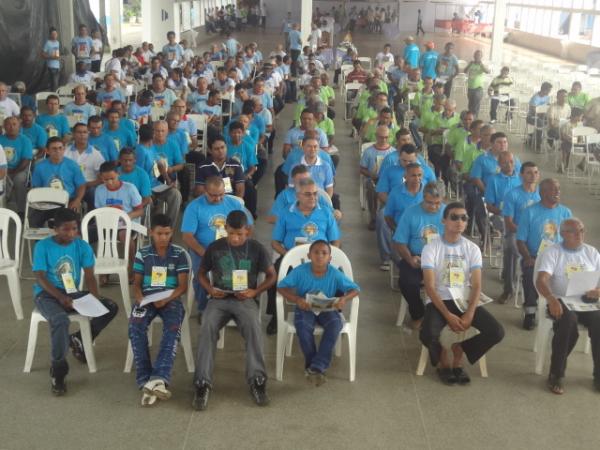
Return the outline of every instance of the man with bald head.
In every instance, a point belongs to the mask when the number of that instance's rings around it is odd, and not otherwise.
[[[500,168],[500,172],[493,176],[490,181],[486,186],[484,197],[488,211],[494,215],[491,220],[493,228],[503,233],[504,229],[504,223],[502,215],[502,211],[505,194],[510,190],[520,185],[521,181],[519,174],[515,169],[515,163],[513,154],[508,151],[498,154],[498,163]]]
[[[536,258],[547,248],[562,241],[562,237],[559,233],[559,227],[562,222],[572,216],[571,210],[560,204],[560,185],[558,180],[549,178],[541,181],[539,189],[541,200],[525,210],[519,222],[517,229],[517,244],[522,260],[521,264],[522,268],[525,316],[523,322],[523,328],[531,331],[535,326],[535,314],[537,310],[537,292],[534,285],[534,268]]]
[[[600,255],[597,249],[584,243],[585,231],[584,225],[577,217],[563,220],[560,226],[560,234],[563,242],[550,246],[540,257],[536,279],[536,286],[540,294],[546,298],[548,305],[548,311],[554,323],[554,333],[552,341],[552,353],[548,384],[549,389],[556,394],[562,394],[567,358],[578,341],[578,323],[587,327],[591,343],[594,366],[593,373],[595,389],[600,392],[600,309],[578,312],[573,304],[580,303],[580,299],[566,298],[570,275],[576,272],[600,271]],[[584,293],[588,305],[597,305],[600,297],[600,285]]]
[[[181,99],[176,99],[173,103],[171,107],[171,111],[178,114],[180,116],[180,120],[178,125],[178,129],[183,130],[186,136],[190,149],[196,149],[198,143],[197,140],[197,129],[196,125],[194,121],[188,118],[186,114],[186,105],[185,101]]]

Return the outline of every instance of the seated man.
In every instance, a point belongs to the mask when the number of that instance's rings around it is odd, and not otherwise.
[[[72,116],[75,120],[76,123],[82,123],[87,124],[90,117],[96,115],[96,108],[91,104],[87,102],[87,88],[82,85],[78,85],[73,89],[74,101],[67,104],[64,108],[64,114],[68,116]]]
[[[104,132],[102,118],[97,115],[88,118],[89,143],[101,153],[105,161],[116,161],[118,158],[118,152],[115,142],[111,136]]]
[[[152,225],[150,233],[152,244],[142,248],[136,253],[133,268],[134,273],[133,292],[135,304],[129,320],[129,335],[136,368],[136,383],[143,392],[141,406],[151,406],[157,399],[168,400],[172,393],[166,388],[170,382],[172,368],[176,354],[185,312],[181,297],[187,293],[189,271],[188,260],[182,247],[172,244],[173,227],[169,217],[163,214],[158,214],[152,218]],[[150,356],[148,345],[148,328],[157,315],[163,320],[163,333],[157,358],[153,366]],[[172,291],[164,294],[160,300],[141,306],[144,297],[166,291]]]
[[[209,144],[209,158],[196,169],[195,194],[197,196],[204,194],[207,180],[211,177],[216,176],[220,176],[223,181],[225,189],[225,194],[231,194],[243,199],[245,188],[245,179],[241,164],[236,160],[227,157],[228,150],[224,137],[218,136]]]
[[[579,219],[571,218],[563,221],[560,225],[560,233],[563,239],[562,244],[555,244],[548,248],[540,257],[536,279],[536,286],[539,293],[546,298],[548,312],[554,322],[554,335],[552,341],[552,352],[550,370],[548,380],[548,388],[555,394],[563,394],[563,384],[568,356],[577,343],[578,337],[578,322],[587,328],[591,341],[594,366],[593,373],[595,390],[600,391],[600,310],[582,312],[572,307],[565,301],[571,274],[577,272],[600,271],[600,254],[596,248],[584,243],[584,225]],[[600,296],[600,286],[588,291],[584,294],[588,301],[597,303]]]
[[[48,112],[45,114],[39,114],[36,119],[36,123],[42,127],[46,132],[48,137],[60,137],[65,143],[70,141],[71,136],[68,121],[65,115],[59,112],[60,104],[58,95],[50,95],[45,99],[46,107]]]
[[[118,109],[112,108],[106,112],[106,118],[107,120],[103,129],[103,134],[109,136],[113,141],[118,152],[125,147],[134,147],[138,141],[134,131],[126,127],[124,123],[121,122],[121,114]],[[128,120],[127,123],[131,123]]]
[[[45,130],[35,122],[35,111],[30,107],[25,106],[22,107],[20,116],[21,120],[21,132],[30,139],[32,146],[32,153],[36,160],[46,156],[45,150],[48,137]]]
[[[421,262],[426,292],[430,300],[427,304],[419,339],[429,350],[431,364],[436,367],[441,381],[446,384],[468,384],[471,380],[461,366],[464,353],[471,364],[475,363],[492,347],[503,339],[504,331],[501,325],[487,310],[478,307],[481,291],[481,279],[482,259],[481,252],[477,245],[462,236],[467,224],[468,218],[464,205],[458,201],[445,207],[443,214],[444,231],[441,238],[433,240],[422,249]],[[449,362],[447,352],[440,343],[441,332],[447,325],[455,333],[465,332],[473,325],[480,333],[463,341],[452,344],[453,360]]]
[[[68,207],[73,210],[78,211],[86,191],[86,182],[81,169],[76,162],[65,157],[65,148],[61,139],[55,136],[48,139],[47,148],[48,158],[42,160],[34,166],[31,183],[33,188],[40,187],[50,187],[67,191],[69,195],[69,202]],[[34,209],[30,211],[29,224],[33,227],[42,227],[47,220],[53,217],[54,210],[40,210]]]
[[[320,189],[322,189],[326,191],[330,197],[333,196],[333,188],[334,180],[331,167],[321,159],[318,153],[319,151],[319,144],[316,138],[305,138],[302,143],[302,147],[304,155],[299,162],[298,165],[303,165],[308,168],[312,178]],[[288,185],[292,186],[293,182],[290,178],[288,181]]]
[[[78,228],[79,218],[74,211],[64,208],[54,209],[54,229],[56,234],[39,241],[34,248],[33,269],[36,279],[34,287],[34,302],[39,311],[49,324],[51,337],[51,392],[59,396],[66,393],[65,377],[70,369],[66,359],[66,350],[70,346],[75,358],[82,362],[86,362],[86,356],[84,351],[80,332],[69,334],[69,313],[73,312],[73,300],[88,293],[79,291],[81,274],[83,270],[86,287],[108,310],[105,314],[90,320],[92,340],[96,339],[99,334],[117,314],[118,306],[110,300],[100,297],[94,274],[95,257],[91,246],[79,237]]]
[[[126,147],[120,151],[119,158],[119,166],[117,169],[121,181],[133,184],[136,188],[142,199],[142,207],[144,207],[152,202],[152,195],[150,179],[146,171],[137,165],[136,156],[134,149]]]
[[[331,266],[331,246],[327,241],[319,239],[311,244],[309,251],[309,257],[310,261],[300,265],[292,270],[285,278],[278,283],[278,292],[287,300],[296,304],[294,316],[294,322],[299,342],[305,358],[305,374],[309,382],[318,387],[326,381],[325,373],[331,362],[333,350],[344,324],[344,320],[340,312],[347,302],[358,295],[360,288],[341,271]],[[307,298],[309,294],[321,295],[327,298],[338,297],[331,309],[314,312]],[[314,329],[317,324],[324,328],[318,350],[314,338]]]
[[[246,342],[246,378],[252,396],[257,405],[264,406],[270,402],[266,392],[267,373],[263,357],[262,340],[259,319],[261,313],[257,297],[275,284],[277,277],[271,258],[264,246],[256,240],[250,238],[251,229],[244,211],[236,210],[228,214],[225,224],[226,236],[211,243],[204,254],[199,273],[200,283],[209,295],[209,300],[201,324],[194,382],[196,390],[193,402],[194,410],[205,410],[213,383],[214,354],[219,336],[219,330],[233,318]],[[265,279],[259,285],[258,278],[261,272],[265,274]]]
[[[488,212],[492,213],[491,224],[494,230],[504,234],[504,222],[502,212],[504,200],[506,193],[516,187],[521,185],[521,179],[518,171],[515,170],[515,164],[513,155],[509,150],[498,154],[498,164],[501,171],[491,178],[485,189],[484,197]]]
[[[420,291],[423,281],[423,274],[421,266],[421,254],[424,246],[440,236],[443,230],[442,217],[444,207],[441,194],[434,183],[429,183],[423,190],[423,199],[420,204],[413,205],[404,210],[393,237],[394,245],[401,258],[399,265],[400,276],[399,285],[402,295],[408,304],[409,313],[413,321],[413,328],[419,329],[425,312],[423,301]]]
[[[27,192],[27,179],[33,155],[32,145],[30,139],[21,133],[21,127],[20,118],[16,116],[9,116],[4,121],[4,126],[5,134],[0,136],[0,145],[4,150],[6,158],[8,170],[8,175],[15,193],[16,211],[20,216],[24,215]]]

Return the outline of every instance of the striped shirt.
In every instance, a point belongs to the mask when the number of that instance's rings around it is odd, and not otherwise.
[[[182,273],[188,273],[189,269],[188,260],[184,249],[178,245],[170,244],[165,257],[159,256],[153,245],[147,246],[137,251],[134,261],[133,268],[134,273],[143,275],[142,288],[142,292],[144,296],[154,293],[170,289],[174,289],[178,287],[178,275]],[[153,287],[153,268],[155,273],[161,272],[161,268],[166,268],[166,277],[160,277],[155,275],[155,284]]]

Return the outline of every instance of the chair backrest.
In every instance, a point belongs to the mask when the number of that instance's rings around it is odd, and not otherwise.
[[[160,107],[152,107],[151,110],[151,117],[152,121],[156,121],[163,120],[167,113],[167,109]]]
[[[18,215],[14,211],[4,208],[0,208],[0,260],[8,260],[13,259],[18,267],[19,263],[22,225],[21,220]],[[14,246],[14,256],[12,259],[10,253],[11,249],[9,243],[9,234],[11,221],[14,221],[15,225]]]
[[[376,143],[374,142],[367,142],[362,144],[361,143],[360,151],[361,158],[365,150],[374,145]]]
[[[239,202],[241,206],[244,206],[245,204],[244,199],[240,197],[230,194],[226,194],[226,196],[235,200]]]
[[[40,188],[31,188],[27,194],[24,228],[29,229],[28,215],[30,208],[37,209],[42,209],[40,208],[36,208],[35,204],[42,205],[53,204],[65,207],[68,207],[69,195],[66,190],[47,187]]]
[[[21,94],[19,93],[14,93],[12,92],[7,94],[7,97],[11,99],[17,103],[21,108],[22,105]]]
[[[329,205],[329,206],[333,207],[332,199],[331,198],[327,192],[321,188],[318,188],[318,193],[319,197],[325,199],[325,200]]]
[[[105,207],[95,209],[86,214],[81,224],[83,239],[89,243],[89,224],[92,219],[95,219],[97,231],[97,244],[96,257],[104,259],[120,259],[128,261],[129,257],[129,247],[131,236],[131,220],[125,212],[115,208]],[[119,258],[118,245],[118,233],[120,229],[125,229],[124,258]]]
[[[187,117],[190,120],[195,124],[198,131],[206,132],[207,124],[207,116],[204,114],[188,114]]]

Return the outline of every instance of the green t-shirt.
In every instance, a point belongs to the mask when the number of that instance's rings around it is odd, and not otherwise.
[[[477,144],[472,144],[469,139],[465,139],[457,145],[454,154],[454,160],[458,161],[462,163],[461,174],[465,174],[469,173],[472,167],[473,163],[478,156],[483,154],[486,152],[480,149]]]
[[[468,88],[473,89],[482,88],[484,84],[484,74],[483,65],[479,63],[470,63],[469,69],[467,73],[468,77]]]
[[[379,80],[379,90],[387,95],[389,93],[388,91],[388,87],[387,83],[382,80]]]
[[[322,86],[320,89],[319,95],[322,101],[327,105],[329,105],[329,101],[335,99],[335,94],[333,90],[330,86]]]
[[[575,108],[584,109],[589,102],[590,98],[588,94],[583,92],[578,93],[580,94],[575,95],[570,93],[567,98],[568,104],[572,107],[570,108]]]
[[[422,92],[417,92],[414,102],[418,107],[421,115],[423,111],[430,110],[433,105],[433,92],[426,94]]]
[[[374,121],[368,124],[367,124],[364,137],[364,142],[375,142],[376,138],[376,130],[378,127],[378,121]],[[395,124],[393,124],[389,127],[389,134],[388,143],[394,147],[396,141],[395,137],[397,132],[399,131],[399,127]]]
[[[454,149],[460,143],[466,139],[470,135],[469,131],[465,130],[463,126],[459,123],[451,128],[450,129],[447,136],[447,144]]]
[[[322,121],[317,124],[317,127],[321,129],[328,136],[334,136],[335,134],[335,128],[333,120],[327,117],[325,117]]]
[[[459,123],[460,119],[459,115],[455,113],[450,117],[445,117],[442,112],[436,116],[434,120],[434,129],[450,129],[458,123]],[[432,139],[432,144],[443,144],[443,135],[435,135]]]
[[[421,115],[420,119],[420,123],[421,127],[427,130],[431,130],[436,129],[437,116],[441,115],[441,112],[435,111],[431,109],[424,110]]]

